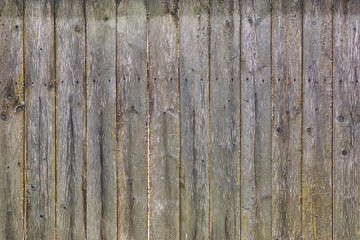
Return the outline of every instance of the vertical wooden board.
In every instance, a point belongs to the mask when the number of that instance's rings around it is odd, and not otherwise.
[[[186,0],[180,2],[179,11],[180,17],[179,21],[180,27],[180,68],[181,130],[181,207],[180,219],[181,239],[209,239],[209,206],[208,155],[209,94],[209,1],[205,0]]]
[[[0,202],[0,239],[21,239],[23,236],[23,188],[24,152],[24,124],[23,103],[24,99],[23,86],[23,14],[22,1],[9,1],[0,1],[0,103],[0,184],[0,189],[1,193]]]
[[[210,239],[239,239],[240,235],[240,173],[239,169],[240,157],[240,48],[240,5],[238,0],[225,0],[227,1],[216,0],[211,3],[210,18],[210,119],[209,123],[210,147],[209,173],[210,183]]]
[[[302,78],[302,2],[297,0],[291,1],[284,0],[273,2],[272,23],[272,33],[273,101],[272,154],[272,239],[300,239],[301,235],[301,123],[302,119],[301,104]]]
[[[360,59],[359,50],[359,37],[360,3],[357,1],[344,1],[336,0],[334,8],[335,12],[334,19],[334,113],[333,119],[334,127],[334,186],[333,208],[334,214],[333,222],[334,239],[360,239],[360,217],[359,186],[360,182],[359,173],[360,169],[359,156],[360,152],[359,143],[360,100],[358,67]]]
[[[96,0],[86,1],[86,34],[87,47],[86,51],[87,93],[87,187],[87,216],[86,220],[87,234],[88,239],[116,239],[117,235],[117,183],[116,144],[116,76],[115,70],[116,60],[116,4],[115,0],[108,0],[104,1]]]
[[[266,0],[246,0],[242,2],[242,17],[241,48],[242,52],[241,67],[241,181],[241,235],[242,239],[271,239],[272,202],[271,193],[272,182],[271,177],[271,69],[271,51],[270,47],[271,35],[271,24],[270,1]]]
[[[150,114],[150,154],[149,164],[150,190],[149,194],[150,208],[149,216],[150,226],[150,239],[179,239],[179,170],[180,146],[179,92],[178,73],[178,11],[177,0],[153,0],[148,2],[149,20],[148,30],[149,52],[149,74]]]
[[[332,0],[323,0],[321,1],[304,1],[303,52],[303,126],[302,130],[303,146],[302,181],[302,230],[304,239],[332,239]]]
[[[147,219],[147,184],[148,180],[147,175],[147,123],[148,105],[147,82],[147,22],[146,1],[140,0],[133,0],[129,1],[120,1],[117,7],[117,30],[118,92],[118,109],[119,129],[118,133],[119,159],[119,174],[118,178],[119,186],[119,232],[118,234],[120,239],[147,239],[147,230],[148,226]]]
[[[25,2],[25,14],[24,18],[25,24],[25,86],[25,100],[26,104],[25,108],[26,124],[26,192],[26,209],[27,237],[30,239],[52,239],[54,236],[55,212],[55,100],[55,79],[54,75],[55,71],[54,56],[54,5],[53,1],[47,0],[30,0]]]
[[[85,131],[86,111],[85,54],[85,35],[84,4],[84,0],[78,0],[70,2],[65,0],[60,0],[55,3],[55,21],[56,30],[55,34],[56,46],[56,138],[57,145],[56,152],[57,189],[56,190],[57,196],[56,217],[57,237],[60,239],[85,239],[85,211],[84,200],[86,200],[86,195],[83,191],[83,184],[85,184],[83,177],[85,156],[84,141],[86,141]]]

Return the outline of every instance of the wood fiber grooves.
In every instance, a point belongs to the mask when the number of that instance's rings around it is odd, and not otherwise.
[[[359,121],[359,31],[360,5],[355,1],[333,0],[278,0],[122,0],[1,0],[0,8],[0,239],[167,239],[171,240],[190,239],[359,239]]]

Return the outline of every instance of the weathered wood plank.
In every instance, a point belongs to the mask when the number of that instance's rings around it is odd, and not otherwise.
[[[148,2],[149,20],[148,26],[149,56],[149,69],[150,119],[150,157],[149,161],[150,187],[149,199],[150,209],[149,215],[150,221],[150,239],[179,239],[179,170],[180,148],[179,90],[178,75],[178,32],[178,11],[177,0],[153,0]]]
[[[273,1],[272,24],[272,32],[273,100],[272,154],[272,239],[301,239],[301,123],[302,119],[301,104],[302,78],[302,2],[295,0],[291,1],[284,0],[280,1]]]
[[[86,140],[86,98],[85,57],[85,27],[84,4],[84,0],[69,1],[63,0],[59,0],[55,2],[56,50],[56,139],[57,145],[56,152],[57,190],[56,188],[57,197],[56,216],[57,238],[62,239],[85,239],[85,210],[84,202],[87,194],[83,191],[85,166],[86,154],[84,144]]]
[[[147,207],[147,184],[148,180],[147,175],[147,125],[148,104],[147,83],[147,12],[145,1],[141,0],[132,0],[130,1],[120,1],[117,7],[117,33],[118,89],[118,110],[119,128],[118,132],[119,160],[119,174],[118,178],[119,186],[119,238],[126,240],[147,239]]]
[[[209,175],[210,181],[210,239],[239,239],[240,235],[240,173],[239,169],[240,159],[240,54],[240,5],[238,0],[217,0],[211,2],[210,19],[210,117],[209,125],[210,147]]]
[[[303,186],[302,193],[302,231],[304,239],[332,239],[332,120],[332,0],[327,0],[317,1],[313,1],[304,1],[303,52],[304,52],[303,61],[303,126],[302,130],[303,146],[302,181]]]
[[[270,51],[271,31],[270,1],[266,0],[247,0],[242,2],[242,21],[241,48],[242,52],[241,67],[241,159],[241,235],[242,239],[271,239],[271,222],[272,216],[271,181],[271,56]]]
[[[26,178],[26,195],[27,237],[30,239],[52,239],[54,236],[55,214],[55,130],[55,91],[54,36],[54,2],[49,0],[29,0],[25,1],[24,31],[25,45],[25,100],[26,104],[25,108],[26,124],[26,161],[27,167]]]
[[[23,220],[23,183],[24,161],[24,110],[23,103],[24,99],[23,86],[23,11],[22,1],[12,1],[9,0],[0,2],[0,137],[0,189],[1,193],[0,202],[0,239],[21,239],[24,233]]]
[[[180,67],[181,131],[181,205],[180,221],[181,239],[209,239],[209,196],[208,161],[209,161],[208,144],[209,108],[209,1],[205,0],[186,0],[180,2],[179,10],[180,38]]]
[[[359,144],[360,140],[359,134],[360,108],[359,75],[358,70],[360,59],[359,51],[360,49],[359,43],[360,1],[344,1],[336,0],[334,3],[334,69],[334,113],[333,117],[334,131],[334,189],[333,207],[334,215],[333,221],[334,235],[334,239],[360,239],[360,196],[359,192],[360,180],[359,176],[360,168],[359,158],[360,154]]]
[[[86,56],[87,90],[87,187],[87,216],[86,220],[87,234],[88,239],[116,239],[117,235],[117,175],[116,152],[116,72],[116,2],[113,0],[90,0],[86,2],[86,39],[87,43]]]

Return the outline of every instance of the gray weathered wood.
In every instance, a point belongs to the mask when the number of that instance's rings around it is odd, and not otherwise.
[[[23,103],[24,99],[23,84],[23,10],[22,1],[16,1],[9,0],[0,2],[0,170],[0,190],[1,194],[0,199],[0,239],[21,239],[24,233],[23,220],[23,182],[24,160],[24,110]]]
[[[131,0],[129,1],[121,1],[117,7],[117,32],[118,90],[118,113],[119,127],[118,132],[119,160],[119,173],[118,177],[119,189],[119,199],[118,203],[119,211],[119,230],[118,234],[120,239],[128,240],[147,239],[147,230],[148,226],[147,219],[147,181],[148,183],[147,172],[147,125],[148,104],[147,83],[147,17],[145,0]]]
[[[54,96],[55,89],[54,38],[54,5],[53,1],[47,0],[25,0],[24,32],[25,46],[25,82],[26,150],[26,202],[26,213],[27,235],[28,239],[52,239],[54,236],[55,214],[55,94]]]
[[[273,1],[272,24],[272,44],[273,88],[273,116],[272,139],[272,239],[300,239],[301,235],[301,128],[302,114],[301,110],[302,74],[302,2],[295,0],[291,1],[283,0],[281,1]]]
[[[180,68],[181,130],[181,211],[181,223],[180,227],[181,233],[181,239],[209,239],[209,190],[208,167],[209,156],[208,151],[209,102],[209,1],[205,0],[186,0],[180,2],[179,11],[180,17],[179,22],[180,26]]]
[[[211,2],[210,19],[210,93],[210,119],[209,123],[210,149],[209,174],[210,181],[210,239],[239,239],[240,235],[240,173],[239,169],[240,157],[240,48],[240,5],[238,0],[217,0]]]
[[[272,217],[271,212],[272,208],[271,189],[271,106],[271,60],[270,56],[271,26],[270,2],[267,0],[247,0],[242,2],[242,26],[241,45],[242,55],[241,64],[241,235],[242,239],[271,239],[271,221]]]
[[[332,120],[332,0],[327,0],[317,1],[313,0],[311,1],[304,1],[303,50],[304,54],[303,59],[303,125],[302,130],[303,152],[302,175],[302,233],[304,239],[332,239]]]
[[[114,0],[88,0],[86,4],[86,39],[87,43],[86,56],[87,92],[87,171],[86,176],[87,186],[86,190],[87,194],[86,226],[88,239],[116,239],[117,235],[117,190],[116,137],[116,76],[115,72],[116,58],[116,4]]]
[[[334,113],[333,117],[334,131],[334,161],[333,176],[334,186],[333,209],[334,213],[333,222],[333,227],[334,239],[360,239],[360,196],[359,192],[360,178],[359,179],[360,165],[359,158],[360,154],[359,143],[360,139],[359,134],[360,109],[359,74],[358,70],[360,59],[359,51],[360,49],[359,43],[360,1],[345,1],[335,0],[334,5],[335,14],[334,17],[334,71]]]
[[[56,198],[57,202],[56,211],[56,230],[58,239],[85,239],[85,213],[86,207],[84,203],[86,199],[86,194],[83,190],[83,186],[86,184],[84,178],[86,155],[84,143],[86,140],[86,98],[85,57],[85,33],[84,0],[69,1],[65,0],[58,0],[55,4],[56,30],[55,34],[56,40],[56,144],[56,169],[57,173]]]
[[[150,184],[149,201],[150,239],[178,239],[180,234],[179,229],[179,170],[180,148],[179,90],[178,75],[178,41],[178,13],[177,0],[153,0],[149,2],[148,10],[149,12],[148,34],[149,48],[149,70],[150,118],[150,154],[149,164]]]

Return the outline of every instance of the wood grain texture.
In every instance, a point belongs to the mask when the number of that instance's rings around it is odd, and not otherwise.
[[[118,134],[119,158],[119,174],[118,178],[119,186],[119,238],[126,240],[147,239],[147,199],[147,181],[148,183],[147,172],[147,130],[148,99],[147,88],[147,22],[146,1],[140,0],[132,0],[130,1],[120,1],[117,7],[117,33],[118,89],[118,111],[119,129]]]
[[[271,239],[272,202],[271,193],[271,135],[271,51],[270,47],[271,35],[271,25],[270,2],[267,0],[259,0],[253,1],[247,0],[242,2],[242,19],[241,48],[242,52],[241,67],[241,221],[241,239]]]
[[[180,135],[179,100],[178,65],[178,8],[176,0],[153,0],[149,2],[148,10],[149,12],[148,35],[149,47],[149,66],[150,116],[150,157],[149,161],[150,187],[149,198],[150,210],[149,214],[150,226],[150,239],[179,239],[180,232],[179,227],[179,181]]]
[[[87,239],[116,239],[117,235],[117,175],[116,152],[116,72],[116,4],[114,0],[90,0],[86,2],[86,29],[87,33],[86,37],[87,45],[86,53],[87,91],[87,187],[87,216],[86,220],[87,234]]]
[[[332,239],[332,120],[332,0],[323,0],[321,1],[304,1],[303,50],[304,54],[303,59],[303,124],[302,135],[303,141],[302,188],[302,230],[304,239]]]
[[[360,138],[359,135],[360,109],[359,74],[358,70],[360,58],[359,51],[359,37],[360,3],[357,1],[342,1],[338,0],[334,2],[334,72],[334,113],[333,117],[334,131],[334,198],[333,209],[334,213],[333,226],[334,239],[360,239],[360,201],[359,188],[360,180],[359,176],[360,168],[359,156],[360,152],[359,145]]]
[[[239,150],[240,152],[240,9],[239,1],[235,0],[228,0],[224,1],[219,0],[211,2],[210,19],[210,24],[211,28],[210,37],[210,119],[209,123],[210,127],[209,131],[210,141],[210,164],[209,168],[210,188],[210,239],[239,239],[240,235],[240,173],[239,169],[240,157]]]
[[[56,140],[57,144],[56,153],[56,158],[57,184],[56,188],[57,198],[56,215],[57,239],[85,239],[85,217],[86,219],[84,202],[86,199],[86,195],[83,191],[84,179],[83,173],[85,170],[84,160],[86,159],[86,154],[84,146],[86,139],[86,98],[85,57],[85,27],[84,4],[84,0],[78,0],[70,2],[65,0],[59,0],[55,2],[56,50]]]
[[[54,56],[54,6],[53,1],[45,0],[30,0],[25,2],[25,14],[24,18],[25,22],[25,81],[26,139],[26,160],[27,164],[26,169],[26,192],[27,237],[30,239],[52,239],[54,236],[55,214],[55,94],[55,79],[54,75],[55,71]]]
[[[181,239],[209,239],[209,190],[208,167],[209,156],[208,145],[209,107],[209,2],[206,0],[188,0],[184,1],[180,1],[179,11],[180,17],[179,21],[180,27],[180,64],[181,128],[181,218]]]
[[[9,1],[0,1],[0,189],[1,193],[0,202],[0,239],[21,239],[24,233],[23,220],[23,183],[24,161],[24,110],[23,104],[24,98],[23,83],[23,12],[22,1]]]
[[[302,83],[302,2],[296,0],[290,1],[285,0],[281,1],[274,1],[272,8],[272,36],[273,96],[272,158],[272,239],[300,239],[301,235],[301,128],[302,114],[301,109],[302,105],[301,101]]]

